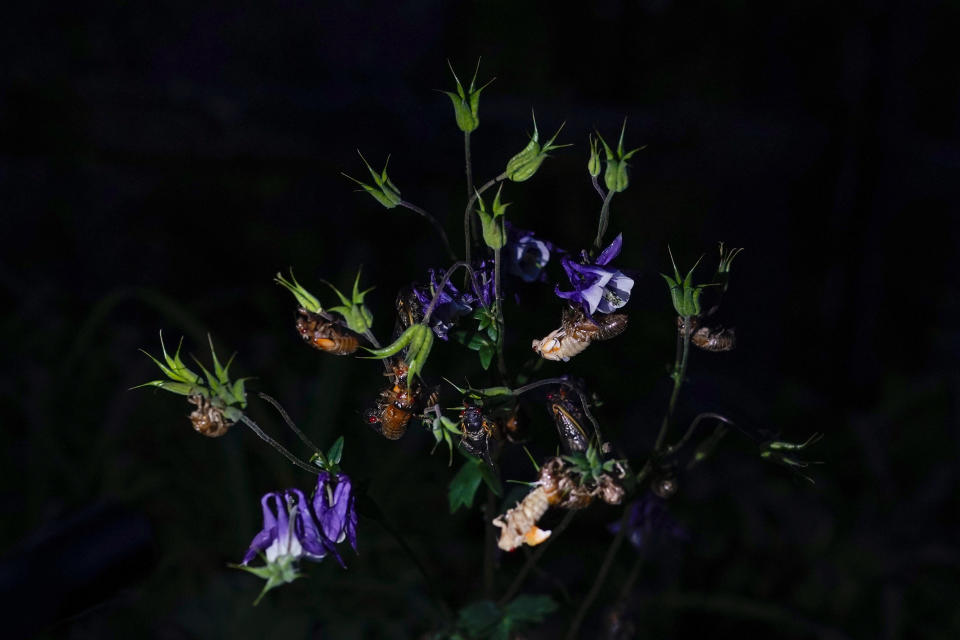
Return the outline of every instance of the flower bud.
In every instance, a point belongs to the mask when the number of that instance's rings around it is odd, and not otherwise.
[[[539,168],[545,158],[549,157],[549,151],[572,145],[554,145],[553,143],[562,128],[563,124],[554,135],[542,147],[539,142],[539,135],[534,114],[533,118],[534,131],[529,142],[525,148],[509,160],[506,166],[506,177],[515,182],[522,182],[533,176]]]
[[[601,169],[601,160],[598,149],[598,140],[591,135],[589,136],[590,152],[587,167],[588,172],[591,177],[595,178],[599,176]]]
[[[372,327],[372,313],[364,303],[365,295],[371,291],[373,287],[360,292],[359,287],[360,269],[354,283],[351,299],[345,296],[330,283],[326,283],[335,293],[343,304],[328,309],[328,311],[340,314],[344,319],[349,329],[357,333],[363,333]]]
[[[456,82],[456,92],[442,91],[450,97],[454,107],[456,123],[459,129],[467,133],[471,132],[477,128],[479,124],[478,108],[480,95],[483,89],[491,83],[492,79],[479,88],[474,88],[479,65],[479,60],[473,77],[466,92],[448,60],[448,64]]]
[[[477,199],[479,207],[477,213],[480,218],[484,240],[487,246],[494,250],[501,249],[506,243],[507,235],[504,226],[503,217],[506,209],[510,203],[502,204],[500,198],[502,187],[502,183],[498,190],[492,205],[492,212],[488,212],[484,202],[478,192]]]
[[[692,275],[699,263],[699,259],[682,280],[673,259],[672,252],[670,252],[671,261],[673,266],[674,274],[673,278],[661,273],[668,285],[674,307],[678,315],[684,317],[699,316],[701,311],[700,298],[703,288],[710,285],[692,285]]]
[[[598,137],[604,148],[606,157],[606,169],[604,173],[604,180],[608,190],[619,193],[625,190],[629,185],[628,165],[627,161],[638,151],[646,147],[640,147],[625,153],[623,146],[626,122],[625,118],[622,128],[617,148],[615,153],[598,132]],[[599,174],[599,161],[596,166]]]
[[[398,189],[389,178],[387,174],[387,167],[389,160],[389,155],[383,169],[380,175],[376,173],[358,150],[358,153],[366,166],[375,184],[371,185],[360,181],[344,173],[341,174],[360,185],[364,191],[370,195],[386,208],[391,209],[399,205],[402,201],[401,195]]]

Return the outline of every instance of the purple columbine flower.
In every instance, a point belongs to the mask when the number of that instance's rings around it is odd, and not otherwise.
[[[548,242],[535,238],[532,232],[518,228],[506,222],[508,240],[505,253],[507,271],[526,282],[543,281],[545,277],[544,269],[549,261],[553,245]]]
[[[493,261],[481,261],[479,265],[474,270],[476,285],[479,290],[474,292],[479,296],[479,303],[481,307],[490,308],[494,302],[495,277]]]
[[[630,513],[627,525],[627,534],[629,542],[639,551],[667,540],[685,540],[689,538],[687,531],[676,522],[670,515],[662,499],[648,491],[644,496],[630,505]],[[608,525],[608,530],[612,533],[617,533],[619,529],[619,522],[615,522]]]
[[[241,564],[246,565],[262,551],[265,555],[268,566],[283,560],[305,558],[317,561],[321,560],[332,547],[328,540],[323,539],[317,527],[304,494],[298,489],[289,489],[279,492],[271,492],[264,495],[261,500],[264,521],[263,528],[253,539]]]
[[[557,285],[555,294],[576,304],[580,304],[587,315],[592,317],[595,312],[610,313],[626,304],[629,300],[634,280],[620,271],[606,266],[621,252],[623,234],[619,234],[601,253],[594,264],[589,264],[585,254],[580,264],[566,257],[562,258],[561,262],[573,287],[572,291],[561,291]]]
[[[449,279],[441,293],[430,319],[431,326],[436,336],[443,341],[448,340],[448,332],[457,322],[460,318],[471,313],[476,300],[471,294],[460,292]],[[430,284],[426,286],[414,285],[413,291],[425,311],[429,307],[443,273],[438,275],[434,269],[429,269]]]
[[[332,474],[323,470],[319,475],[316,491],[313,498],[314,511],[325,538],[334,543],[338,543],[347,540],[355,551],[357,550],[356,535],[357,515],[355,505],[356,498],[352,491],[352,484],[350,479],[346,474],[338,473],[335,478]]]

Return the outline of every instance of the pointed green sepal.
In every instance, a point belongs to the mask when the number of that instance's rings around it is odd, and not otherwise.
[[[526,147],[510,159],[507,164],[505,173],[507,178],[515,182],[522,182],[532,177],[545,159],[549,156],[549,151],[570,146],[570,144],[558,145],[553,144],[564,125],[562,124],[555,134],[542,146],[539,141],[539,136],[535,116],[532,111],[534,131]]]
[[[359,150],[357,151],[363,161],[374,182],[374,185],[367,184],[345,173],[340,173],[345,177],[360,185],[362,189],[370,195],[386,208],[391,209],[396,207],[403,201],[399,190],[389,178],[387,172],[387,168],[389,161],[389,156],[388,156],[383,169],[379,174],[373,169]]]
[[[456,92],[448,91],[441,91],[452,100],[456,122],[459,129],[467,133],[471,132],[479,126],[479,118],[478,111],[480,94],[495,78],[491,79],[481,87],[476,88],[476,80],[479,69],[480,61],[479,59],[468,89],[464,89],[449,60],[447,62],[456,84]]]
[[[616,152],[610,147],[599,133],[596,134],[603,146],[606,158],[606,168],[604,174],[604,181],[609,190],[617,193],[624,191],[629,185],[628,165],[627,161],[639,151],[645,148],[645,146],[638,147],[628,152],[624,152],[624,141],[626,122],[626,117],[622,126]],[[596,167],[599,174],[599,157],[597,157]],[[590,161],[593,162],[593,154]]]
[[[286,280],[279,272],[275,275],[274,281],[289,290],[295,297],[301,307],[313,313],[321,313],[323,309],[318,299],[301,286],[296,280],[291,267],[290,272],[290,281]]]
[[[290,583],[304,576],[298,570],[296,558],[292,556],[283,556],[276,559],[273,563],[269,563],[261,567],[251,567],[244,565],[228,564],[228,567],[245,571],[267,581],[253,604],[255,607],[267,592],[282,585]]]

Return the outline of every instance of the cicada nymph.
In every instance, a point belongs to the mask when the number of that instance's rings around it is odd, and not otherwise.
[[[359,336],[348,328],[327,317],[318,313],[314,313],[303,308],[298,309],[299,316],[296,322],[296,328],[304,341],[318,349],[336,355],[348,355],[354,353],[359,346]]]
[[[700,349],[713,352],[731,351],[736,344],[735,329],[715,326],[702,325],[700,319],[691,316],[689,329],[691,342]],[[682,333],[684,329],[684,321],[682,316],[678,316],[677,320],[678,330]]]
[[[538,522],[551,506],[568,509],[583,509],[590,505],[596,495],[609,504],[620,504],[625,492],[619,481],[627,472],[620,468],[619,479],[605,473],[596,478],[587,478],[557,456],[546,461],[542,467],[535,487],[514,507],[492,521],[493,525],[501,529],[498,547],[506,551],[511,551],[524,544],[535,546],[548,538],[552,531],[539,529]]]
[[[197,407],[189,416],[196,431],[207,437],[219,437],[225,435],[233,422],[225,417],[222,410],[214,405],[209,398],[200,394],[188,396],[188,401]]]
[[[592,341],[610,339],[622,333],[626,328],[628,320],[626,314],[599,314],[593,319],[588,318],[580,308],[568,308],[564,311],[560,328],[553,331],[542,339],[532,341],[532,348],[545,359],[564,362],[584,351]]]

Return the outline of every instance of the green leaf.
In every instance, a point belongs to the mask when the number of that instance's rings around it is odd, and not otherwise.
[[[461,505],[468,509],[472,507],[475,494],[480,484],[482,477],[481,467],[486,466],[480,461],[470,457],[465,463],[451,481],[449,489],[449,502],[450,512],[454,514]]]
[[[340,436],[329,449],[327,456],[328,461],[332,464],[339,464],[340,460],[341,460],[344,443],[344,437]]]
[[[558,607],[557,603],[549,596],[541,595],[520,595],[505,606],[505,617],[514,621],[527,623],[540,622],[549,614],[555,611]]]
[[[458,626],[470,636],[477,638],[485,637],[495,630],[496,626],[500,623],[502,615],[496,604],[488,599],[468,605],[460,610],[458,616]]]
[[[491,363],[493,355],[494,349],[490,346],[485,344],[478,350],[478,354],[481,366],[484,370],[488,369]]]
[[[479,470],[484,482],[491,491],[498,497],[502,497],[503,492],[501,482],[498,476],[491,467],[485,464],[479,464]]]

